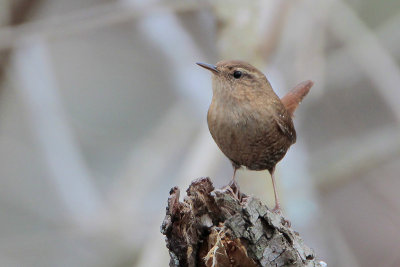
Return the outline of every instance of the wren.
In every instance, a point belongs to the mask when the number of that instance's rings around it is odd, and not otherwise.
[[[237,191],[237,197],[240,193],[235,178],[236,170],[243,166],[250,170],[268,170],[271,176],[274,190],[275,202],[274,211],[280,212],[280,206],[277,194],[274,173],[276,164],[284,157],[290,146],[296,142],[296,133],[292,119],[294,111],[313,85],[313,81],[306,81],[299,84],[280,99],[273,90],[265,75],[255,67],[245,62],[236,60],[219,61],[216,65],[198,63],[198,65],[211,71],[213,95],[211,104],[208,111],[207,120],[210,132],[217,145],[232,163],[234,170],[231,183]]]

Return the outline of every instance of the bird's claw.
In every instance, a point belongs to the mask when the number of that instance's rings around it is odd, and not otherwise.
[[[288,227],[291,227],[291,223],[290,221],[285,219],[283,216],[283,214],[280,208],[280,206],[275,206],[273,210],[271,211],[274,213],[281,216],[281,221],[283,226],[284,225]]]
[[[229,190],[233,195],[234,197],[240,201],[241,199],[241,195],[239,187],[236,181],[234,180],[233,180],[228,184]]]

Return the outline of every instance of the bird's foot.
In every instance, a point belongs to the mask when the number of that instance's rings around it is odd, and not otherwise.
[[[272,211],[272,212],[281,216],[281,218],[282,224],[288,226],[286,227],[291,227],[291,223],[290,221],[285,219],[279,205],[276,205]]]
[[[232,193],[234,197],[240,201],[241,201],[242,194],[241,194],[239,186],[235,180],[233,178],[229,184],[228,184],[230,192]]]
[[[273,212],[277,214],[283,215],[282,214],[282,212],[279,205],[275,205],[275,206],[272,211]]]

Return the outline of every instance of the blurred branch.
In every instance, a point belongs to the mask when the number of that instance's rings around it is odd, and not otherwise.
[[[17,25],[25,21],[40,2],[42,0],[22,0],[14,1],[4,0],[0,0],[0,23],[1,27],[0,29],[5,27],[2,25],[11,25],[7,27],[9,27]],[[4,76],[5,68],[9,61],[10,55],[10,51],[6,50],[4,51],[0,51],[0,82],[2,82]]]
[[[400,12],[396,15],[388,19],[377,29],[376,33],[379,38],[380,42],[386,47],[393,57],[395,57],[398,61],[400,58],[400,45],[399,47],[400,39],[400,31],[398,31],[398,30],[400,23]]]
[[[110,218],[115,218],[120,221],[136,223],[134,215],[142,212],[147,207],[140,205],[132,205],[132,203],[140,203],[145,198],[149,191],[160,188],[161,178],[165,179],[165,174],[172,164],[174,164],[182,151],[182,146],[190,142],[191,135],[187,133],[195,131],[197,125],[187,115],[183,110],[182,103],[177,103],[171,107],[171,109],[166,111],[164,116],[160,118],[156,127],[142,139],[137,141],[133,148],[128,160],[118,177],[114,179],[116,181],[110,191],[108,198],[112,207],[118,207],[110,210],[111,214]],[[130,228],[132,223],[127,223]],[[179,132],[175,130],[179,128]]]
[[[352,248],[346,240],[346,237],[340,228],[340,224],[337,220],[336,214],[335,214],[329,209],[323,208],[325,209],[321,209],[321,213],[319,217],[319,224],[323,226],[323,230],[321,228],[322,242],[326,244],[324,247],[326,251],[320,251],[321,254],[326,255],[332,257],[329,259],[329,266],[342,266],[361,267],[359,264]],[[313,233],[315,233],[317,229],[315,227]]]
[[[62,105],[50,63],[45,44],[40,38],[36,39],[31,39],[18,47],[13,53],[12,58],[14,79],[21,98],[27,109],[27,113],[40,150],[43,154],[49,173],[52,182],[72,216],[72,220],[78,223],[86,222],[91,219],[94,214],[99,211],[102,206],[99,195],[92,181],[89,173],[67,121]]]
[[[11,1],[11,8],[10,25],[17,25],[23,23],[37,6],[41,3],[42,0],[17,0],[15,1]]]
[[[33,22],[26,23],[19,26],[9,26],[0,28],[0,50],[10,48],[23,39],[29,36],[36,35],[40,35],[45,38],[84,33],[86,31],[107,26],[114,24],[119,23],[150,15],[154,15],[162,13],[175,12],[182,12],[204,8],[208,6],[206,2],[180,2],[176,1],[160,4],[149,4],[133,8],[126,4],[115,2],[99,5],[93,8],[82,10],[69,14]]]
[[[251,62],[257,66],[263,66],[271,51],[279,39],[279,28],[275,30],[274,26],[280,26],[284,20],[288,4],[281,1],[270,1],[267,3],[264,1],[250,1],[245,4],[247,5],[235,4],[226,5],[227,1],[218,1],[212,6],[217,20],[217,45],[220,58],[232,58],[239,59]]]
[[[400,143],[399,134],[400,130],[396,127],[389,127],[378,129],[361,137],[357,136],[347,140],[333,143],[325,150],[314,154],[312,158],[323,159],[325,161],[316,161],[316,164],[311,166],[311,171],[314,177],[324,177],[324,179],[316,179],[319,189],[323,192],[331,191],[352,179],[352,177],[360,177],[359,173],[365,173],[375,168],[389,159],[396,157],[400,155]],[[355,142],[358,146],[353,146]],[[347,149],[351,146],[351,150]]]
[[[337,85],[335,88],[339,90],[343,88],[351,87],[364,77],[363,75],[363,69],[359,68],[353,66],[348,64],[349,50],[348,46],[344,46],[343,48],[340,48],[329,54],[327,62],[332,70],[330,73],[331,78]],[[390,18],[375,30],[375,33],[381,44],[390,54],[395,60],[400,60],[400,46],[398,45],[400,42],[400,31],[397,31],[397,29],[400,24],[400,13],[392,18]],[[359,45],[369,46],[369,44],[364,43]],[[340,85],[345,82],[346,87]]]
[[[335,31],[336,35],[346,43],[346,48],[349,54],[359,63],[359,67],[363,69],[379,91],[400,123],[400,105],[397,103],[400,98],[400,90],[397,89],[400,84],[400,68],[393,58],[382,45],[379,40],[375,35],[346,3],[342,1],[333,1],[332,10],[333,14],[340,14],[340,16],[331,16],[331,22],[330,27]]]
[[[337,51],[330,54],[327,62],[332,70],[330,74],[335,76],[331,79],[336,82],[336,89],[347,88],[362,78],[362,72],[366,73],[368,78],[372,81],[396,117],[400,122],[400,106],[397,101],[400,97],[398,86],[400,82],[400,69],[394,58],[395,53],[389,54],[386,47],[392,50],[398,50],[398,42],[400,38],[396,30],[400,19],[400,15],[391,18],[378,29],[376,33],[369,29],[345,3],[334,1],[331,10],[338,10],[334,13],[342,16],[333,16],[329,25],[346,45]],[[317,179],[319,189],[323,191],[331,190],[348,182],[351,177],[357,177],[359,173],[364,173],[374,168],[383,162],[400,154],[399,131],[398,127],[389,127],[368,133],[361,137],[356,137],[329,144],[313,155],[313,157],[327,159],[328,164],[324,164],[320,161],[315,165],[310,166],[316,177],[324,177],[324,179]],[[349,55],[353,57],[360,67],[349,67],[348,60]],[[341,81],[345,83],[346,87],[340,86]],[[359,145],[354,148],[354,141]],[[346,148],[352,147],[351,152]]]
[[[261,35],[260,42],[258,45],[257,54],[261,55],[260,59],[264,65],[266,64],[270,58],[271,55],[274,51],[278,45],[281,36],[284,30],[285,23],[287,20],[287,15],[293,2],[287,1],[276,0],[274,1],[261,1],[262,8],[261,17]]]
[[[166,70],[170,76],[175,77],[170,81],[174,83],[171,87],[177,89],[178,94],[188,98],[194,103],[196,103],[197,111],[203,111],[208,107],[209,99],[212,93],[209,91],[204,92],[204,84],[208,81],[209,77],[205,75],[201,75],[196,68],[189,68],[187,64],[187,59],[200,60],[205,60],[207,56],[203,55],[198,43],[194,40],[192,35],[189,34],[187,29],[183,27],[182,22],[177,18],[176,13],[167,13],[162,16],[153,17],[146,17],[142,19],[135,24],[135,28],[139,29],[140,33],[148,39],[164,57],[164,59],[168,66]],[[124,0],[124,2],[129,2],[132,9],[141,9],[136,0]],[[176,51],[180,51],[180,56],[176,57]],[[193,83],[194,79],[199,82]]]
[[[329,18],[330,10],[330,4],[323,1],[305,1],[298,4],[292,8],[292,22],[288,27],[289,35],[285,46],[290,46],[289,51],[293,46],[294,55],[289,55],[285,57],[289,69],[294,67],[294,71],[291,83],[293,84],[305,79],[312,79],[318,86],[314,88],[310,96],[309,100],[317,99],[322,95],[326,78],[326,30]],[[310,10],[318,10],[317,14],[310,16]]]

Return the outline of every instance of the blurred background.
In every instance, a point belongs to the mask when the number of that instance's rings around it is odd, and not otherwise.
[[[169,189],[176,185],[184,192],[192,179],[209,175],[217,186],[226,185],[232,176],[232,166],[219,150],[208,132],[206,114],[212,96],[210,74],[193,63],[198,62],[215,63],[222,59],[243,59],[262,69],[280,97],[299,82],[310,79],[316,83],[297,111],[294,119],[299,139],[277,167],[278,187],[284,211],[293,227],[329,266],[400,266],[400,137],[400,1],[350,0],[253,1],[95,0],[0,0],[0,266],[127,266],[168,266],[169,258],[163,237],[159,231],[165,212]],[[240,170],[237,175],[242,191],[256,196],[273,206],[273,194],[269,173]]]

